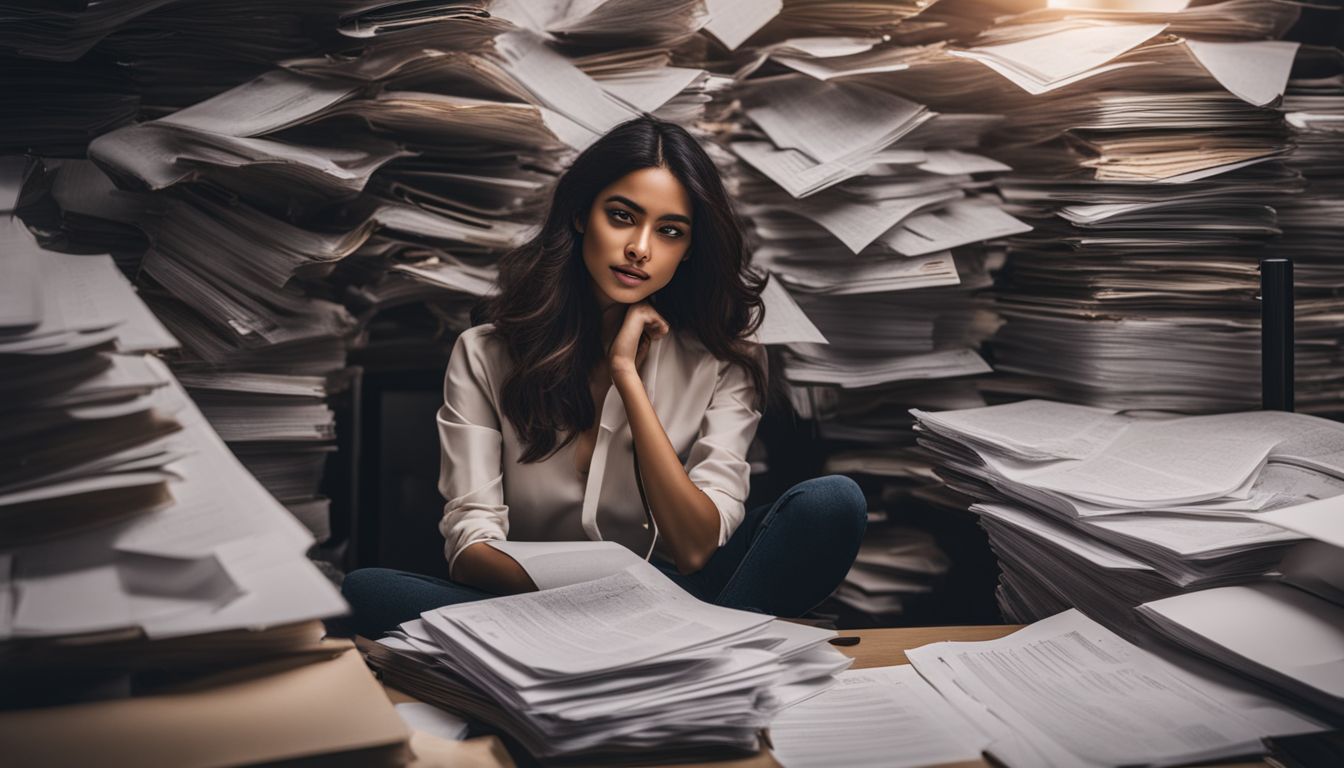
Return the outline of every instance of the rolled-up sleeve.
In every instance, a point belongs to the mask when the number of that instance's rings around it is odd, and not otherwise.
[[[751,376],[738,364],[717,360],[717,378],[711,399],[702,419],[697,437],[689,452],[686,465],[688,478],[710,498],[719,511],[720,524],[719,546],[726,543],[745,517],[745,502],[749,492],[750,466],[747,455],[761,417]],[[753,345],[752,352],[764,366],[764,347]]]
[[[498,413],[493,403],[487,377],[488,364],[479,331],[472,329],[460,335],[451,354],[444,382],[444,402],[438,412],[437,420],[441,449],[441,466],[439,489],[446,502],[439,528],[445,539],[445,553],[451,574],[457,556],[468,546],[480,541],[506,539],[508,529],[508,508],[503,501],[502,438]]]

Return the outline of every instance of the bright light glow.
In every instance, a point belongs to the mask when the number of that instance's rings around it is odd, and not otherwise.
[[[1048,7],[1055,8],[1097,10],[1123,12],[1156,12],[1161,13],[1182,11],[1189,5],[1190,0],[1047,0]]]

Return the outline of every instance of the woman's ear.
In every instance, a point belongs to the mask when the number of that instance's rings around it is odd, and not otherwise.
[[[583,235],[584,231],[584,220],[586,217],[586,212],[582,212],[574,215],[573,224],[576,231]]]

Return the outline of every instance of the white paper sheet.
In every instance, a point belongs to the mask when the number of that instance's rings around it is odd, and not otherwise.
[[[402,702],[395,705],[397,713],[411,730],[425,732],[446,740],[455,741],[464,739],[469,729],[468,723],[460,717],[441,708],[423,702]]]
[[[1344,547],[1344,495],[1264,512],[1246,513],[1246,517],[1280,527],[1338,547]]]
[[[978,61],[1032,94],[1040,94],[1106,70],[1108,62],[1159,34],[1166,28],[1167,24],[1110,24],[1072,28],[1008,43],[978,47],[970,50],[948,51],[951,55]]]
[[[1255,583],[1204,590],[1146,603],[1137,609],[1142,613],[1160,618],[1166,626],[1177,628],[1185,636],[1183,641],[1199,649],[1211,646],[1227,663],[1247,662],[1312,689],[1339,702],[1344,702],[1344,609],[1291,586],[1275,583]]]
[[[899,768],[977,760],[987,739],[952,707],[909,665],[841,671],[836,685],[780,713],[770,725],[773,756],[786,768],[832,768],[839,761],[848,767]]]
[[[1196,40],[1186,40],[1185,44],[1200,64],[1231,93],[1256,106],[1265,106],[1283,96],[1300,43],[1292,41],[1274,40],[1223,42]]]
[[[735,49],[778,14],[782,7],[782,0],[706,0],[705,3],[709,16],[704,28],[731,50]]]
[[[765,344],[813,343],[824,344],[830,343],[803,311],[779,281],[772,277],[768,282],[761,296],[765,311],[765,316],[758,330],[759,343]]]

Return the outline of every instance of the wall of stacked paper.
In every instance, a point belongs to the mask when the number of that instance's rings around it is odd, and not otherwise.
[[[1121,407],[1214,411],[1250,406],[1257,399],[1256,259],[1279,252],[1299,260],[1299,403],[1312,412],[1330,412],[1339,397],[1337,273],[1326,250],[1334,188],[1332,108],[1338,87],[1337,52],[1278,41],[1299,17],[1298,6],[1261,0],[1143,3],[1143,12],[1035,7],[1035,3],[969,0],[852,5],[796,2],[367,4],[363,3],[134,3],[46,12],[17,7],[0,36],[16,106],[0,133],[5,148],[43,158],[21,216],[49,248],[111,253],[182,347],[164,356],[237,458],[321,540],[331,528],[319,483],[335,437],[328,395],[348,378],[347,354],[418,332],[445,348],[475,299],[491,290],[497,257],[530,233],[566,161],[610,127],[643,111],[682,123],[711,145],[752,232],[754,264],[772,274],[763,340],[781,348],[794,407],[817,422],[828,469],[874,478],[873,537],[838,597],[863,612],[895,619],[909,595],[928,592],[948,567],[928,534],[879,519],[938,493],[928,459],[915,445],[907,408],[971,408],[993,397],[1035,395]],[[1009,257],[992,292],[990,274]]]

